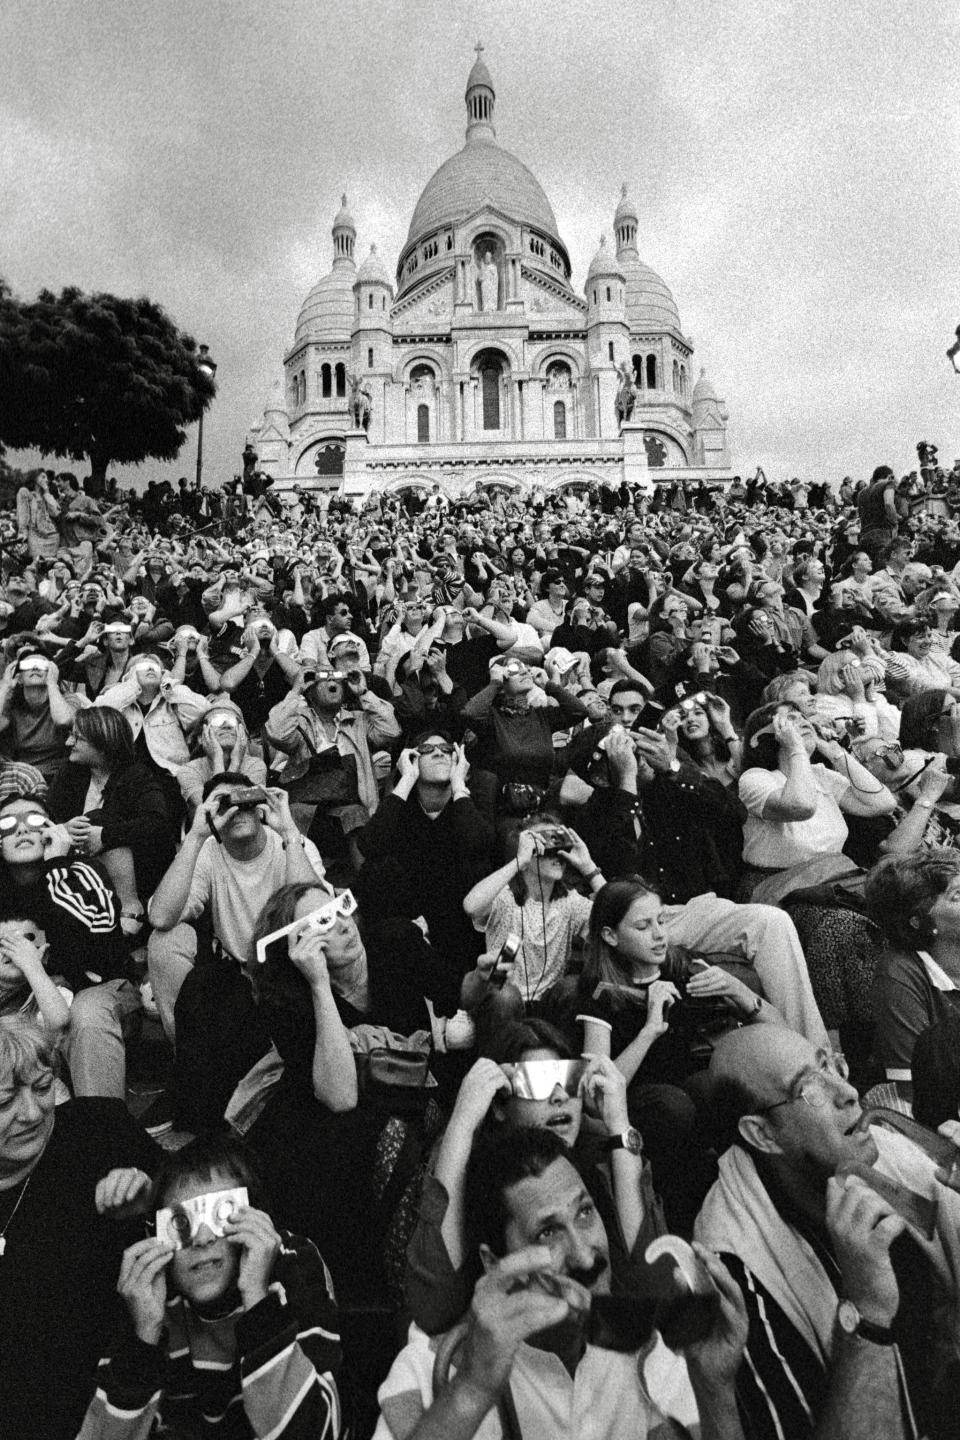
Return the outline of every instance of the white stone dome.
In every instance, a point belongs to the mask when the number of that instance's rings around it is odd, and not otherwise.
[[[530,170],[515,156],[492,141],[472,140],[440,166],[427,183],[416,205],[408,232],[407,245],[446,225],[460,223],[486,202],[512,219],[534,227],[551,239],[559,240],[557,222],[547,197]]]
[[[591,262],[587,273],[586,284],[597,277],[612,278],[622,280],[626,279],[623,269],[612,251],[607,248],[606,235],[601,235],[600,245]]]
[[[705,368],[701,367],[699,376],[692,393],[692,403],[711,401],[717,401],[718,399],[715,389],[706,374]]]
[[[372,283],[379,283],[392,288],[392,283],[389,275],[378,252],[375,244],[371,244],[369,255],[361,264],[357,273],[355,284]]]
[[[673,330],[682,335],[682,330],[678,308],[669,287],[655,271],[628,252],[621,252],[618,261],[626,280],[626,293],[625,306],[628,322],[633,330]]]
[[[353,285],[356,277],[353,265],[339,262],[328,275],[321,278],[313,287],[306,298],[299,314],[295,331],[294,344],[309,339],[330,339],[345,340],[350,338],[354,321],[354,308]]]

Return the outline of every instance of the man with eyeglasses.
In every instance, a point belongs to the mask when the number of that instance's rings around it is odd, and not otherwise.
[[[776,1026],[730,1032],[717,1043],[709,1070],[714,1109],[723,1134],[734,1141],[720,1158],[719,1178],[706,1198],[695,1227],[696,1238],[719,1254],[742,1289],[751,1323],[747,1351],[737,1381],[738,1399],[747,1440],[787,1437],[793,1440],[895,1440],[928,1432],[913,1422],[931,1379],[924,1366],[929,1316],[928,1267],[906,1223],[864,1179],[875,1166],[889,1174],[874,1131],[861,1126],[863,1111],[843,1057]]]
[[[333,640],[348,636],[355,642],[359,657],[359,668],[369,672],[371,665],[367,644],[353,631],[354,613],[348,600],[343,595],[331,594],[322,599],[314,610],[314,622],[317,627],[307,631],[300,643],[300,658],[317,666],[329,667],[333,662],[333,658],[329,653],[329,646]]]

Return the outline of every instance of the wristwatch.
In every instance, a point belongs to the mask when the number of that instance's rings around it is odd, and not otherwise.
[[[848,1335],[856,1335],[865,1340],[878,1345],[887,1346],[895,1343],[894,1336],[892,1328],[875,1324],[864,1319],[854,1303],[848,1298],[840,1301],[837,1312],[837,1321],[841,1329]]]
[[[609,1153],[619,1149],[623,1149],[638,1157],[642,1152],[642,1138],[639,1131],[631,1125],[624,1132],[610,1137],[605,1143],[604,1148],[605,1152]]]

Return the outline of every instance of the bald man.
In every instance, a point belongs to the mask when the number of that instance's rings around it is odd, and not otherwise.
[[[851,1164],[869,1167],[879,1158],[873,1134],[857,1128],[863,1112],[842,1056],[817,1047],[793,1031],[767,1026],[733,1032],[718,1042],[708,1074],[719,1120],[733,1142],[720,1159],[719,1177],[707,1197],[695,1227],[696,1238],[720,1254],[742,1288],[751,1322],[748,1348],[736,1383],[746,1440],[896,1440],[917,1435],[910,1405],[930,1402],[930,1376],[912,1353],[925,1347],[928,1295],[920,1296],[916,1315],[911,1306],[928,1278],[928,1264],[891,1207],[857,1177],[836,1175]]]

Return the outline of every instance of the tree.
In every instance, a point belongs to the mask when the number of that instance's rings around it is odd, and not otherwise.
[[[72,286],[58,296],[44,289],[33,303],[18,301],[0,279],[0,442],[15,448],[37,448],[45,454],[89,460],[94,480],[103,483],[110,463],[140,463],[148,457],[172,461],[187,440],[184,427],[198,420],[215,395],[213,379],[199,367],[197,346],[192,337],[180,331],[161,307],[147,298],[125,299],[108,294],[87,295]]]

